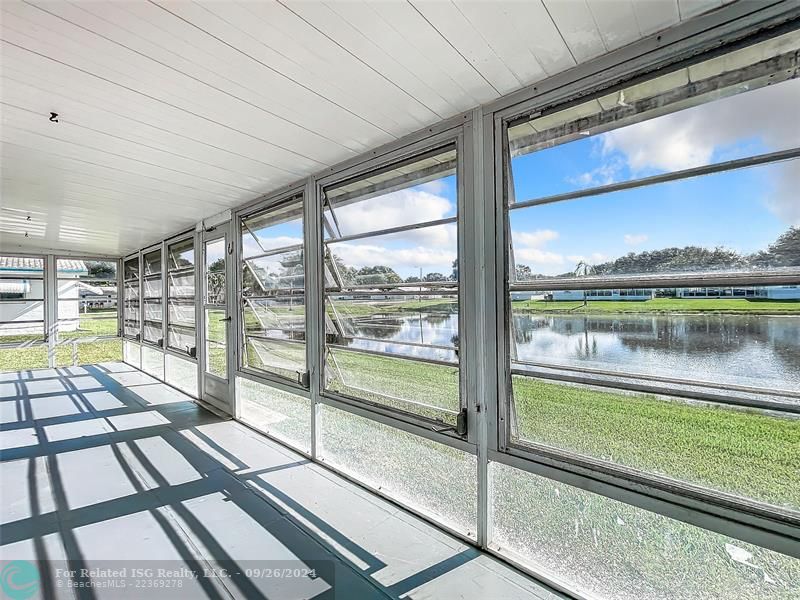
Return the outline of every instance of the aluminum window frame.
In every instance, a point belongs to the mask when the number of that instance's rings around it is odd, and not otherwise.
[[[203,347],[198,349],[202,354],[202,358],[199,362],[200,380],[202,384],[199,398],[203,398],[206,386],[204,382],[206,377],[210,377],[217,383],[233,390],[234,376],[230,368],[230,360],[226,359],[224,377],[210,371],[208,346],[209,342],[207,320],[207,311],[224,309],[226,314],[225,320],[226,326],[225,338],[226,356],[230,351],[230,328],[238,325],[238,316],[235,322],[233,313],[237,313],[230,304],[232,296],[229,277],[230,269],[229,261],[233,260],[233,252],[228,252],[229,244],[233,243],[230,237],[237,237],[232,234],[227,220],[224,229],[221,233],[215,231],[217,226],[205,229],[200,237],[201,255],[202,264],[200,271],[201,291],[199,307],[202,324],[202,331],[200,339]],[[209,302],[208,293],[207,246],[220,241],[223,243],[223,259],[225,263],[225,287],[223,291],[224,303]],[[229,396],[235,408],[235,393],[230,391]]]
[[[75,254],[71,255],[55,254],[54,259],[55,270],[54,307],[55,323],[54,332],[56,336],[55,345],[90,343],[97,341],[123,339],[121,320],[121,314],[123,310],[121,282],[123,277],[121,263],[118,257],[84,255]],[[86,279],[74,279],[58,277],[58,260],[77,260],[114,263],[116,267],[116,273],[113,279],[116,285],[117,294],[116,298],[115,317],[100,318],[104,320],[116,320],[117,324],[115,335],[91,336],[61,339],[59,327],[61,320],[58,310],[60,300],[59,295],[59,281],[87,281]],[[89,279],[88,281],[111,281],[111,279]]]
[[[272,384],[279,389],[284,387],[291,392],[310,398],[311,378],[311,366],[314,361],[314,352],[309,341],[311,330],[310,321],[309,298],[312,289],[309,283],[309,273],[313,267],[310,257],[309,245],[310,235],[308,217],[308,198],[307,187],[305,183],[301,185],[294,185],[244,206],[232,214],[232,221],[235,225],[235,230],[232,234],[234,247],[233,258],[235,267],[235,295],[237,304],[236,313],[238,320],[235,337],[235,342],[240,351],[234,376],[241,376],[259,383]],[[246,219],[281,207],[299,198],[301,207],[303,226],[303,251],[304,283],[305,373],[306,384],[301,380],[297,381],[273,372],[254,368],[244,364],[246,354],[245,321],[243,301],[243,268],[246,260],[243,255],[242,228]],[[276,253],[287,251],[287,248],[274,249]],[[274,251],[270,249],[263,255],[268,255]]]
[[[315,292],[319,299],[317,332],[320,347],[316,366],[320,375],[319,402],[402,429],[444,444],[475,454],[476,450],[474,435],[458,436],[449,423],[324,389],[325,325],[324,253],[325,243],[323,221],[325,189],[359,178],[365,179],[407,161],[412,162],[419,156],[452,146],[456,152],[457,228],[457,245],[459,276],[458,288],[459,350],[459,410],[467,409],[472,404],[465,373],[470,370],[467,366],[473,345],[465,315],[466,293],[461,274],[468,266],[465,262],[466,237],[464,223],[468,194],[472,197],[472,186],[466,183],[472,175],[472,151],[466,151],[471,142],[463,125],[459,122],[436,133],[431,129],[420,133],[420,138],[396,149],[367,160],[337,170],[333,173],[314,180],[315,190],[319,212],[317,237],[314,252],[318,282]],[[408,226],[391,228],[395,231],[419,228],[419,223]]]
[[[38,259],[42,261],[42,273],[41,277],[43,294],[43,298],[25,299],[1,299],[0,303],[15,303],[42,302],[42,308],[43,318],[27,321],[0,321],[0,325],[19,323],[42,323],[42,338],[25,342],[4,342],[0,336],[0,349],[10,349],[17,348],[22,344],[29,347],[46,346],[51,347],[55,341],[54,330],[55,322],[51,317],[51,313],[56,309],[52,298],[53,294],[51,279],[53,275],[50,266],[50,255],[38,253],[14,252],[0,252],[0,255],[5,257]],[[52,357],[54,352],[51,348],[48,353],[50,365],[52,368]],[[0,279],[19,279],[19,277],[7,276],[3,274]],[[27,277],[39,281],[39,276]]]
[[[165,293],[163,297],[165,306],[164,320],[164,344],[162,350],[166,353],[198,364],[198,339],[199,331],[197,317],[198,298],[197,294],[198,266],[198,241],[194,230],[165,239],[163,243],[164,247],[164,264],[165,268],[164,275]],[[169,303],[170,299],[168,278],[169,274],[169,250],[171,246],[191,239],[194,258],[192,270],[192,278],[194,287],[191,306],[195,316],[194,334],[195,350],[195,357],[186,352],[169,346]]]
[[[311,267],[306,274],[308,351],[311,386],[309,392],[286,388],[285,391],[312,398],[310,459],[334,471],[338,470],[320,459],[317,408],[322,403],[372,419],[478,456],[478,546],[571,597],[581,597],[575,590],[516,560],[491,542],[491,471],[493,463],[502,463],[717,532],[796,556],[797,527],[777,519],[748,516],[738,508],[727,509],[721,504],[668,491],[649,482],[628,481],[617,473],[607,474],[591,468],[584,469],[571,462],[534,453],[517,456],[500,449],[497,392],[503,378],[494,344],[502,347],[504,291],[502,283],[504,243],[496,239],[498,223],[496,212],[500,152],[501,142],[496,117],[508,118],[581,98],[598,91],[607,92],[622,84],[626,86],[659,74],[662,69],[698,62],[800,27],[800,8],[782,0],[765,0],[761,2],[736,2],[692,19],[468,111],[349,159],[238,207],[238,212],[301,187],[305,189],[306,207],[307,253]],[[475,311],[475,340],[465,343],[465,349],[480,343],[481,353],[469,363],[477,371],[465,374],[476,381],[470,411],[468,440],[431,430],[428,424],[409,422],[396,416],[322,396],[319,388],[322,321],[320,266],[317,256],[322,238],[318,182],[377,163],[415,144],[424,146],[428,139],[460,127],[474,130],[464,149],[467,177],[458,179],[476,190],[475,198],[468,198],[476,213],[462,213],[464,220],[474,219],[465,229],[477,242],[468,245],[476,263],[459,268],[460,288],[469,290],[469,301],[458,312]],[[237,370],[234,375],[281,389],[287,386]],[[439,522],[404,502],[389,500],[442,528]],[[196,316],[198,328],[202,327],[201,304],[198,299]],[[357,478],[342,472],[344,476],[362,487],[369,487]],[[232,274],[239,277],[240,254],[235,254],[237,267]],[[471,288],[463,279],[469,276],[478,277]],[[457,530],[450,533],[474,545]],[[200,290],[204,284],[198,278],[195,289]],[[197,239],[195,249],[202,248],[202,240]],[[198,368],[198,379],[202,379],[203,368]],[[466,152],[474,152],[474,157],[466,158]],[[234,249],[239,236],[233,234]],[[472,328],[460,333],[466,337]],[[375,493],[387,497],[379,488]],[[234,310],[233,321],[239,318]]]
[[[608,94],[609,88],[596,89],[577,96],[569,85],[557,98],[544,94],[539,101],[531,100],[495,111],[486,122],[485,136],[491,138],[494,186],[486,200],[494,199],[495,252],[497,318],[495,324],[498,347],[497,374],[497,422],[490,424],[493,442],[488,449],[489,460],[553,479],[617,500],[786,554],[800,558],[800,512],[787,509],[733,494],[628,467],[536,442],[514,443],[510,438],[512,374],[516,374],[510,361],[510,292],[519,290],[564,289],[649,288],[681,283],[683,288],[696,285],[773,285],[796,284],[800,282],[800,268],[778,272],[698,273],[687,276],[602,277],[566,279],[546,279],[512,285],[509,279],[510,212],[516,209],[602,194],[776,162],[800,156],[799,148],[759,155],[622,183],[538,198],[512,205],[508,201],[511,161],[508,145],[508,126],[521,118],[562,109]],[[617,87],[622,88],[686,67],[686,63],[677,63],[674,67],[622,81]],[[800,412],[800,406],[742,401],[740,405],[761,409],[779,409],[794,413]],[[696,64],[708,59],[708,55],[698,54],[690,63]],[[722,404],[720,398],[698,398]]]
[[[122,258],[121,280],[123,287],[123,292],[122,296],[123,300],[121,310],[122,314],[121,318],[122,322],[122,337],[133,342],[141,343],[142,333],[142,293],[141,252],[137,251]],[[139,316],[137,331],[136,335],[128,335],[125,331],[125,303],[130,300],[127,296],[125,288],[126,284],[133,281],[133,279],[125,279],[125,264],[136,259],[138,272],[137,279],[137,288],[138,296],[136,300],[138,304],[136,310]]]
[[[141,316],[140,343],[146,346],[163,352],[165,343],[165,325],[166,321],[165,314],[165,265],[164,242],[162,241],[142,249],[139,251],[140,259],[140,300]],[[145,326],[146,304],[144,295],[145,287],[145,280],[147,276],[144,272],[145,260],[145,256],[155,252],[159,252],[159,257],[160,271],[158,274],[161,287],[161,293],[159,297],[161,308],[161,318],[160,322],[161,336],[161,344],[156,343],[145,340],[144,332]],[[148,320],[152,324],[158,321]],[[150,298],[150,300],[155,300],[155,298]]]

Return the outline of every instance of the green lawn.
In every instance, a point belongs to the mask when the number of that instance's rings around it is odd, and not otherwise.
[[[542,443],[643,470],[778,504],[800,509],[800,418],[770,416],[757,411],[670,400],[643,394],[626,394],[515,376],[513,381],[519,439]]]
[[[623,301],[589,300],[584,307],[583,301],[555,301],[533,300],[512,302],[512,310],[516,312],[588,313],[691,313],[758,314],[800,314],[800,300],[788,301],[736,299],[703,299],[658,298],[646,301]]]
[[[78,330],[61,332],[59,343],[56,348],[56,366],[71,366],[73,362],[73,349],[69,340],[94,337],[117,336],[117,322],[115,310],[102,310],[80,315]],[[12,371],[47,368],[48,364],[46,343],[26,348],[0,348],[0,371]],[[122,360],[122,343],[120,338],[91,342],[77,343],[77,364],[89,364]],[[14,336],[1,336],[1,343],[20,343],[30,341],[43,342],[43,335],[16,335]]]
[[[769,416],[760,412],[672,400],[641,394],[631,395],[516,376],[514,380],[518,430],[520,439],[542,443],[643,470],[774,503],[800,509],[800,419]],[[388,399],[380,394],[418,400],[427,404],[457,410],[458,377],[455,368],[338,350],[334,354],[346,382],[335,379],[327,385],[338,392],[409,410],[409,405]],[[420,414],[442,417],[433,410],[419,409]],[[375,394],[354,389],[355,386],[373,390]]]
[[[414,400],[428,405],[459,411],[459,391],[458,368],[387,356],[379,356],[343,350],[333,349],[332,355],[342,374],[340,379],[331,359],[327,358],[326,375],[335,378],[328,383],[328,388],[350,396],[359,397],[378,403],[406,410],[415,410],[407,403],[390,397]],[[455,416],[443,413],[433,408],[418,407],[417,413],[455,423]]]
[[[59,334],[61,339],[70,339],[78,337],[95,337],[116,336],[118,333],[118,323],[116,310],[99,310],[80,315],[78,329],[74,331],[64,331]]]

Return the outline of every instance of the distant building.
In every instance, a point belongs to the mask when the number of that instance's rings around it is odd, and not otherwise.
[[[0,256],[0,300],[0,331],[5,335],[37,334],[43,332],[44,310],[44,283],[42,263],[41,259],[25,257]],[[69,260],[59,259],[58,264],[58,319],[63,320],[59,325],[60,331],[75,331],[78,327],[79,305],[79,282],[73,281],[88,274],[86,264],[80,260]]]
[[[553,301],[583,301],[584,299],[588,301],[606,300],[621,301],[642,301],[649,300],[655,297],[655,290],[649,289],[599,289],[597,290],[565,290],[552,292],[551,296]]]
[[[759,298],[764,299],[787,300],[800,299],[800,286],[771,286],[767,287],[717,287],[695,288],[679,288],[675,290],[675,296],[681,298]]]
[[[800,286],[796,285],[787,286],[775,286],[763,288],[758,288],[760,295],[757,297],[764,297],[769,299],[782,300],[793,300],[800,299]]]
[[[658,296],[698,299],[750,298],[755,299],[790,300],[800,299],[800,286],[741,287],[710,287],[659,289]],[[656,289],[600,289],[596,290],[565,290],[552,292],[544,295],[545,299],[556,301],[595,301],[601,300],[612,301],[646,301],[656,297]],[[530,299],[522,296],[517,297],[515,291],[512,295],[512,301]]]
[[[81,310],[104,308],[116,308],[117,304],[117,286],[90,285],[84,282],[76,282],[79,292],[79,305]]]

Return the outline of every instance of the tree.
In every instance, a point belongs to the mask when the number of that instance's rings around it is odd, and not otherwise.
[[[761,251],[751,256],[750,259],[751,264],[764,267],[800,266],[800,227],[792,226],[784,233],[765,251]]]
[[[529,281],[535,278],[530,267],[527,265],[516,264],[515,269],[515,281]]]
[[[452,263],[452,271],[449,280],[452,281],[458,281],[459,274],[458,267],[458,259],[455,259]]]
[[[94,279],[106,279],[111,280],[116,279],[116,268],[114,263],[103,261],[86,261],[88,277]]]
[[[422,282],[420,278],[416,276],[410,276],[405,279],[405,283],[415,283]]]
[[[341,258],[331,252],[329,256],[332,256],[341,281],[340,283],[345,286],[356,284],[356,270],[352,267],[347,266]],[[333,278],[333,273],[330,274]]]
[[[738,268],[743,266],[747,263],[747,259],[735,251],[721,247],[711,249],[697,246],[688,246],[681,248],[675,247],[637,253],[630,253],[614,260],[592,266],[594,273],[598,275],[612,275],[657,273],[691,271],[714,271]]]
[[[402,283],[403,279],[391,268],[383,265],[375,265],[377,266],[364,267],[355,272],[357,282],[363,284],[398,283]]]
[[[446,280],[444,274],[436,272],[426,274],[423,278],[423,281],[428,282],[440,282]]]
[[[208,266],[206,274],[207,280],[207,293],[209,302],[223,304],[225,299],[225,258],[219,258]]]

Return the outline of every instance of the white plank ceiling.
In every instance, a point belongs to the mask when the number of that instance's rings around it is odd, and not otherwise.
[[[595,0],[322,2],[183,0],[119,1],[1,0],[0,82],[2,197],[0,204],[0,247],[5,251],[42,248],[121,255],[336,163],[719,6],[724,0]],[[49,121],[51,111],[58,113],[58,123]]]

